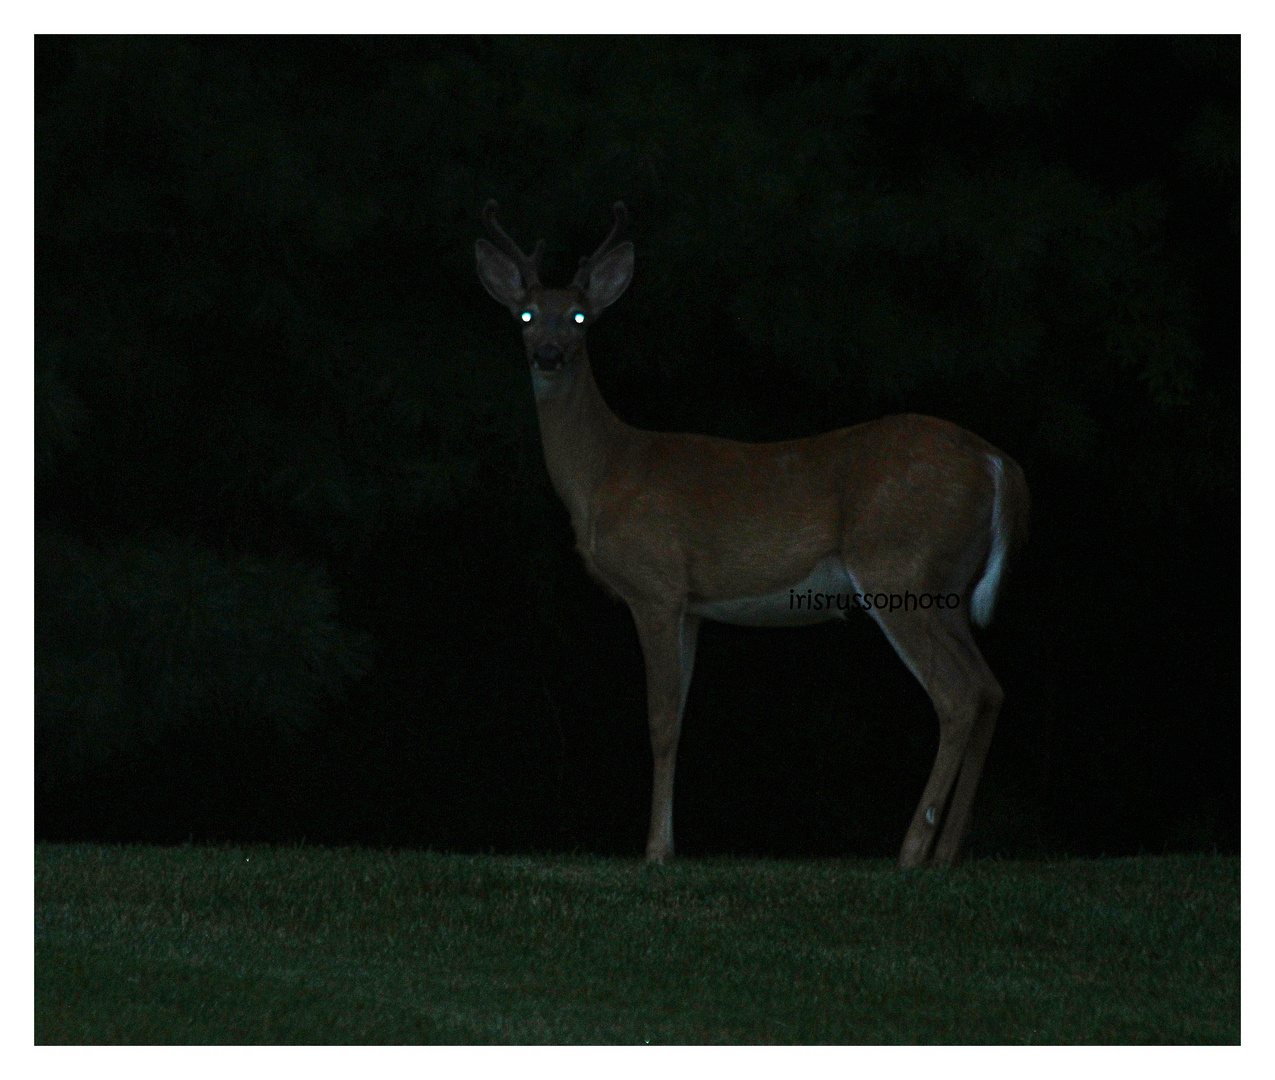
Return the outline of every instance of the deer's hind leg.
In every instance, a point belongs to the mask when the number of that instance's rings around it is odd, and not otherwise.
[[[1004,694],[973,641],[963,612],[930,611],[872,612],[894,648],[928,693],[938,716],[941,735],[934,765],[901,847],[899,863],[903,868],[927,864],[950,865],[955,862],[968,826],[969,813]]]

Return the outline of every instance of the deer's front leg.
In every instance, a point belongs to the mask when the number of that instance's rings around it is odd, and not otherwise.
[[[693,669],[696,642],[700,620],[698,616],[631,605],[644,655],[647,679],[648,715],[654,763],[651,818],[647,847],[648,861],[662,863],[673,855],[672,810],[673,780],[682,715]]]

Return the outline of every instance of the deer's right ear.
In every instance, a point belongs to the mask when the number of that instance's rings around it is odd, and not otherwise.
[[[526,297],[526,287],[518,268],[511,259],[486,240],[481,238],[476,241],[476,257],[478,277],[491,296],[507,308],[514,309],[521,307]]]
[[[634,270],[634,245],[627,241],[618,245],[596,260],[589,269],[585,295],[594,312],[599,312],[615,302],[625,290],[632,279]]]

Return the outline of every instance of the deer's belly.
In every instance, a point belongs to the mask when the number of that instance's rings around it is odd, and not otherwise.
[[[846,616],[848,612],[858,607],[855,597],[859,590],[840,557],[834,555],[822,559],[807,576],[786,588],[764,595],[723,600],[696,601],[688,604],[687,611],[720,622],[748,626],[791,626],[808,625]]]

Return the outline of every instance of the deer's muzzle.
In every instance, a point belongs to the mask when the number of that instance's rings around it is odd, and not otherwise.
[[[533,362],[538,369],[545,370],[554,370],[562,366],[565,360],[565,353],[560,347],[554,344],[545,344],[537,347],[533,354]]]

